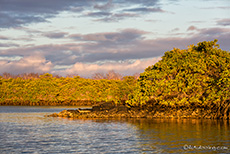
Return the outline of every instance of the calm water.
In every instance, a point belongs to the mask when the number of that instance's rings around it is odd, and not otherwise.
[[[230,153],[230,125],[228,121],[198,120],[119,120],[77,120],[61,118],[43,117],[54,112],[59,112],[66,108],[62,107],[54,107],[50,108],[44,107],[0,107],[0,154],[23,153],[45,154],[70,153],[106,153],[110,154],[115,153],[128,153],[132,154],[139,153]]]

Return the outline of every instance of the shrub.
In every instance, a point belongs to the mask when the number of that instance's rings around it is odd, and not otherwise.
[[[227,105],[230,99],[230,54],[228,51],[224,51],[220,49],[218,44],[216,40],[208,42],[201,42],[196,45],[192,45],[183,50],[175,48],[171,51],[167,51],[159,62],[152,66],[147,67],[144,73],[140,74],[135,90],[135,92],[129,95],[129,100],[125,101],[130,105],[135,106],[146,104],[150,100],[169,106],[199,106],[212,105],[220,107]]]

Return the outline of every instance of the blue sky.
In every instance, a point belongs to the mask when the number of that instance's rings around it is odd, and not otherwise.
[[[46,72],[60,75],[77,74],[83,77],[90,77],[95,73],[103,73],[113,70],[123,75],[130,75],[143,72],[145,68],[156,63],[165,52],[170,50],[175,47],[182,49],[187,48],[188,45],[197,43],[203,41],[210,41],[218,38],[221,49],[229,51],[230,43],[230,0],[67,0],[29,0],[0,0],[0,74],[6,72],[15,74],[35,72],[36,73],[42,73]]]

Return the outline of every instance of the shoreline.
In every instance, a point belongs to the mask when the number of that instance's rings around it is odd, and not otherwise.
[[[150,106],[138,107],[128,107],[123,104],[119,105],[109,102],[103,102],[94,106],[90,109],[79,108],[75,110],[64,110],[59,113],[54,113],[46,117],[60,117],[78,119],[127,119],[131,118],[134,119],[138,118],[151,119],[217,119],[230,120],[230,115],[228,114],[227,116],[223,114],[222,115],[218,113],[213,111],[212,109],[204,108],[199,107],[199,108],[194,107],[192,108],[184,107],[178,108],[174,108],[158,106],[154,104],[148,105]]]
[[[16,101],[18,102],[12,101],[8,101],[0,102],[0,106],[92,106],[98,103],[99,102],[88,100],[79,100],[73,101],[75,100],[58,101],[42,101],[42,100],[37,102],[25,101]]]

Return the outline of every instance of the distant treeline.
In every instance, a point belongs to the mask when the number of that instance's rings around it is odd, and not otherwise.
[[[115,71],[111,71],[106,74],[101,73],[97,73],[93,75],[92,79],[88,79],[73,75],[69,75],[66,77],[62,77],[57,75],[53,75],[48,73],[43,74],[33,73],[15,75],[7,73],[3,73],[0,77],[0,105],[87,105],[94,104],[101,101],[112,101],[118,103],[124,101],[128,99],[128,95],[133,92],[134,86],[136,85],[137,79],[135,76],[127,76],[123,77],[119,74],[114,72]]]

